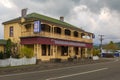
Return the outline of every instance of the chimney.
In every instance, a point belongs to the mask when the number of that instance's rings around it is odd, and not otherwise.
[[[27,8],[25,8],[21,10],[21,17],[24,17],[22,18],[26,17],[27,13]]]
[[[62,15],[60,18],[60,21],[64,21],[64,17]]]
[[[25,22],[25,18],[27,14],[27,8],[23,9],[21,11],[21,21],[22,23]]]

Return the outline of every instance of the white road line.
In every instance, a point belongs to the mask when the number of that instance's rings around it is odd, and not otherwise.
[[[44,72],[55,71],[65,69],[75,68],[83,66],[93,65],[94,64],[88,64],[84,65],[81,65],[68,67],[60,68],[54,69],[44,70],[40,71],[28,72],[20,73],[10,74],[4,75],[0,75],[0,77],[7,77],[14,76],[27,74],[39,73],[42,72],[40,73]],[[94,65],[99,64],[103,64],[101,63],[95,63]]]
[[[0,77],[6,77],[19,75],[29,74],[38,73],[42,72],[40,73],[44,72],[55,71],[64,69],[77,68],[78,67],[90,65],[91,64],[86,64],[88,65],[83,65],[75,66],[67,67],[54,69],[47,70],[37,71],[31,72],[19,73],[12,74],[4,75],[0,75]]]
[[[48,80],[54,80],[62,78],[70,77],[79,75],[91,73],[100,71],[108,69],[109,68],[103,68],[95,70],[84,72],[79,73],[68,75],[57,77],[45,79]]]

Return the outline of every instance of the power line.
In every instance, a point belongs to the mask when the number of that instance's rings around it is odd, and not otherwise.
[[[116,40],[119,40],[120,38],[103,38],[105,39],[109,39],[114,40],[112,39]]]

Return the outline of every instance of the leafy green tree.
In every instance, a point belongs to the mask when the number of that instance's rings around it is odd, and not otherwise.
[[[5,47],[6,50],[5,51],[4,58],[9,58],[12,52],[11,51],[12,47],[12,43],[10,39],[8,39],[6,45],[6,49]]]
[[[19,58],[19,54],[18,45],[17,43],[12,43],[12,51],[10,52],[12,52],[11,56],[14,58]]]
[[[4,54],[1,50],[0,55],[0,59],[3,59],[3,56]]]
[[[27,58],[32,58],[34,55],[33,50],[27,47],[25,47],[21,48],[20,58],[21,57],[27,56],[25,57]]]
[[[100,54],[100,50],[98,49],[93,48],[92,50],[93,56],[99,56]]]
[[[105,45],[105,49],[108,51],[110,51],[114,53],[118,48],[118,46],[112,41],[110,41],[109,44]]]

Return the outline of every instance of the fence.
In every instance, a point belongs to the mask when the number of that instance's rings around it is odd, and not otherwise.
[[[17,59],[15,58],[3,59],[0,60],[0,67],[13,66],[27,65],[30,64],[36,64],[36,57],[30,58],[23,57],[25,58]]]

